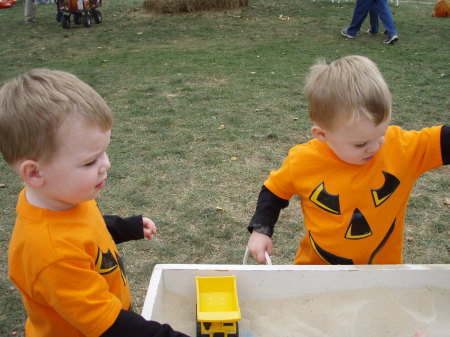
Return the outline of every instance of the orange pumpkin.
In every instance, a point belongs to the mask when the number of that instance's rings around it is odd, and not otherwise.
[[[435,5],[434,10],[434,12],[432,16],[437,17],[448,17],[450,14],[450,0],[438,0]]]

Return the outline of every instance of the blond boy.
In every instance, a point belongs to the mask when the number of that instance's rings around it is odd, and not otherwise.
[[[17,206],[17,216],[8,251],[9,276],[21,293],[24,305],[28,315],[25,330],[27,336],[105,336],[187,336],[172,330],[170,326],[146,320],[131,310],[131,300],[128,280],[116,244],[125,241],[151,237],[157,230],[151,219],[140,216],[123,219],[116,216],[102,216],[94,200],[105,186],[110,163],[106,151],[110,141],[112,115],[104,100],[89,86],[69,73],[44,69],[34,69],[7,82],[0,90],[0,150],[5,160],[24,181],[25,187],[20,193]]]
[[[404,219],[408,198],[415,181],[424,172],[450,163],[450,126],[436,126],[417,131],[405,131],[396,126],[390,126],[392,99],[385,80],[374,63],[364,56],[347,56],[339,59],[328,65],[321,61],[312,67],[305,88],[314,139],[308,143],[295,146],[290,150],[280,169],[271,172],[260,193],[255,213],[248,226],[251,235],[248,244],[249,250],[258,263],[265,263],[264,252],[272,253],[272,234],[281,209],[287,207],[290,199],[294,194],[300,196],[306,234],[301,241],[293,264],[397,264],[402,262]]]

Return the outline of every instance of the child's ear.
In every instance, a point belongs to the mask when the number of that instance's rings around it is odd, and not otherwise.
[[[44,183],[44,179],[39,169],[39,163],[33,160],[25,160],[20,164],[19,169],[19,173],[26,184],[30,186],[30,187],[37,188],[41,187]]]
[[[311,129],[311,132],[313,136],[317,139],[322,142],[325,142],[326,134],[325,130],[318,126],[317,125],[313,125]]]

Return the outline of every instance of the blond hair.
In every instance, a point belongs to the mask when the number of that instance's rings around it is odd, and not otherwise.
[[[6,162],[12,164],[22,159],[28,159],[50,161],[57,150],[58,142],[58,131],[63,122],[70,117],[78,118],[90,125],[98,126],[103,130],[109,130],[112,125],[112,114],[104,99],[91,87],[75,76],[66,72],[46,69],[33,69],[6,82],[0,90],[0,150]]]
[[[324,128],[332,129],[339,123],[344,122],[350,124],[362,117],[367,117],[375,126],[391,117],[392,96],[384,79],[374,62],[364,56],[352,55],[338,59],[327,66],[324,60],[320,60],[312,66],[305,85],[305,92],[307,97],[309,114],[312,122]]]

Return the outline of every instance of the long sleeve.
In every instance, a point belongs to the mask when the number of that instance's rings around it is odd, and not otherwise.
[[[285,208],[289,205],[289,201],[284,199],[280,198],[274,194],[267,188],[263,186],[259,195],[255,212],[247,228],[251,232],[254,230],[260,233],[265,234],[271,237],[273,234],[275,224],[278,220],[281,209]]]
[[[143,229],[143,225],[142,216],[135,216],[124,218],[114,215],[103,215],[107,228],[116,244],[132,240],[138,240],[144,238]]]
[[[443,164],[445,165],[449,165],[450,163],[450,126],[443,126],[441,132],[441,149]]]
[[[121,337],[125,336],[142,337],[189,337],[181,332],[174,331],[168,324],[161,324],[155,321],[148,321],[138,314],[132,311],[126,310],[121,310],[116,320],[110,328],[99,337]]]

